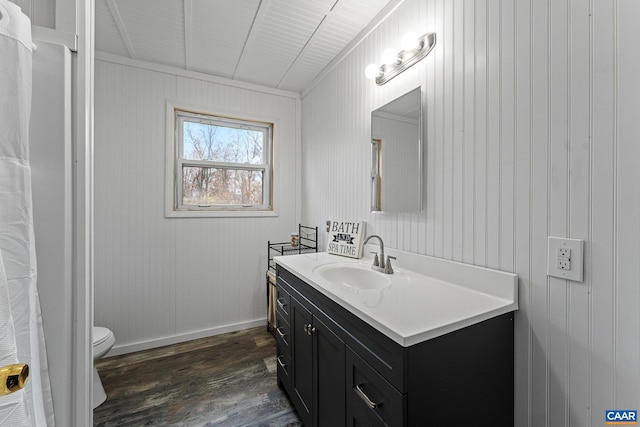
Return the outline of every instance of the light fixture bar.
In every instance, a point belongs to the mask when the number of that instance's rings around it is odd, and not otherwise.
[[[436,44],[436,33],[426,33],[418,39],[418,48],[414,50],[403,50],[398,53],[399,62],[396,64],[384,64],[380,66],[378,75],[375,79],[377,85],[383,85],[428,55]]]

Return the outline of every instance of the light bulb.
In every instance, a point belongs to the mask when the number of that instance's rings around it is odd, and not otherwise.
[[[420,48],[420,42],[418,37],[416,33],[412,32],[407,32],[404,36],[402,40],[402,47],[404,51],[407,51],[416,50]]]
[[[385,50],[384,50],[382,54],[382,61],[386,64],[396,64],[398,61],[398,55],[393,49],[389,48]]]
[[[365,69],[365,74],[367,78],[372,79],[378,77],[380,73],[379,66],[376,64],[370,63]]]

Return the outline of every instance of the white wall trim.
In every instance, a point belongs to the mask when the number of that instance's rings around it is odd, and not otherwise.
[[[39,300],[42,314],[51,389],[54,396],[54,415],[57,425],[71,426],[72,388],[71,377],[77,366],[72,364],[73,320],[73,227],[73,171],[72,154],[73,150],[72,113],[72,64],[70,51],[66,46],[42,41],[33,53],[33,95],[30,126],[30,145],[32,176],[33,217],[38,274],[43,280],[38,281]]]
[[[186,70],[175,67],[151,63],[139,60],[136,60],[102,52],[96,52],[95,59],[116,64],[158,72],[175,76],[183,77],[220,84],[232,87],[251,90],[257,92],[280,96],[295,99],[300,99],[300,95],[295,92],[275,89],[255,84],[247,83],[207,74],[195,71]]]
[[[263,318],[212,328],[161,338],[124,345],[119,346],[115,345],[105,357],[109,357],[147,350],[160,347],[218,335],[238,331],[263,325],[266,328],[267,321],[265,317]]]
[[[296,148],[295,165],[296,170],[295,189],[296,200],[295,213],[296,223],[299,224],[302,222],[302,184],[301,186],[302,180],[302,102],[299,97],[296,101],[296,137],[295,150]]]
[[[78,47],[78,40],[77,35],[58,30],[48,28],[34,25],[32,25],[32,37],[34,41],[44,41],[53,43],[63,45],[73,51],[77,51]]]
[[[77,50],[78,18],[77,9],[78,11],[77,0],[56,0],[55,5],[55,25],[56,31],[67,37],[70,37],[69,41],[73,40],[75,47],[69,45],[65,45],[73,51]]]
[[[78,2],[78,45],[75,78],[75,110],[73,111],[75,120],[74,175],[74,215],[73,226],[74,230],[73,325],[73,364],[76,368],[72,378],[72,426],[81,427],[93,425],[92,401],[93,397],[93,352],[92,343],[94,275],[94,212],[93,208],[94,200],[93,186],[94,182],[94,43],[94,1]]]

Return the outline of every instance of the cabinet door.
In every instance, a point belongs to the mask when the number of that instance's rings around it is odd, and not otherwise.
[[[316,427],[330,427],[343,426],[346,420],[345,407],[345,372],[346,348],[344,343],[334,332],[330,326],[332,323],[330,319],[312,312],[308,307],[291,297],[292,324],[291,329],[292,337],[293,385],[294,395],[293,400],[299,415],[305,426]]]
[[[305,426],[313,426],[312,419],[313,397],[313,336],[309,333],[309,329],[312,325],[312,314],[308,309],[294,298],[291,298],[291,331],[292,339],[291,346],[293,369],[292,381],[293,391],[292,400],[302,421]]]
[[[345,344],[333,331],[331,326],[332,320],[320,316],[313,316],[313,334],[316,360],[314,369],[315,377],[315,388],[317,395],[314,401],[317,426],[322,427],[333,427],[345,425],[346,417],[346,395],[345,391],[346,373],[345,365],[346,361]]]

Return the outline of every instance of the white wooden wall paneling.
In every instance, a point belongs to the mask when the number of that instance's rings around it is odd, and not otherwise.
[[[531,101],[533,96],[532,77],[532,34],[533,17],[531,12],[532,4],[528,1],[518,1],[516,5],[515,19],[516,23],[515,41],[516,45],[515,94],[516,101],[515,116],[516,185],[515,214],[515,269],[519,277],[519,310],[516,317],[515,358],[516,377],[515,394],[515,424],[519,426],[532,426],[530,415],[533,409],[533,396],[530,390],[534,373],[532,367],[532,351],[534,337],[532,329],[533,279],[533,266],[530,255],[533,240],[531,186],[534,180],[534,171],[532,165],[533,135]]]
[[[462,187],[461,211],[463,216],[462,223],[462,252],[460,261],[472,264],[474,263],[475,221],[475,178],[474,174],[476,142],[475,138],[476,116],[475,106],[476,98],[475,88],[476,70],[476,6],[473,2],[464,6],[463,29],[463,57],[464,78],[462,82],[463,88],[463,121],[462,126],[463,144]]]
[[[487,71],[488,55],[487,16],[486,2],[481,2],[476,3],[476,13],[475,22],[476,26],[475,39],[475,58],[476,62],[475,77],[475,135],[475,154],[474,158],[475,164],[474,168],[475,182],[475,197],[474,204],[475,212],[474,265],[487,266],[487,231],[485,227],[487,219],[487,112],[488,101],[490,98],[487,85],[488,77]]]
[[[591,135],[590,122],[591,100],[590,79],[591,75],[590,38],[590,0],[579,0],[570,3],[567,23],[569,28],[568,34],[569,64],[568,76],[569,107],[568,152],[569,156],[568,163],[569,171],[577,171],[568,175],[568,222],[567,235],[586,239],[584,265],[591,266],[593,261],[590,256],[591,250],[591,237],[589,208],[591,201],[591,183],[584,178],[591,175]],[[584,283],[569,283],[568,328],[568,382],[565,387],[568,397],[568,412],[566,425],[587,426],[591,417],[590,392],[592,385],[591,376],[587,374],[590,368],[590,358],[588,351],[590,328],[590,297],[592,282],[589,268],[586,268]]]
[[[637,27],[640,16],[640,4],[632,1],[617,1],[618,17],[617,21],[618,33],[616,44],[619,52],[617,60],[619,75],[616,86],[619,93],[618,106],[618,121],[617,125],[619,137],[618,152],[618,171],[616,178],[619,192],[622,196],[618,200],[621,221],[618,225],[618,256],[617,265],[619,269],[618,280],[620,288],[620,296],[616,303],[618,310],[617,318],[618,330],[621,337],[630,337],[619,341],[618,364],[632,370],[634,375],[619,375],[619,387],[616,405],[637,407],[640,394],[640,383],[636,380],[639,375],[640,367],[637,360],[640,353],[640,340],[630,339],[640,335],[640,312],[638,308],[640,304],[640,192],[637,187],[638,177],[637,169],[640,156],[640,146],[637,139],[640,134],[640,122],[637,117],[640,106],[640,86],[636,77],[640,74],[640,59],[632,41],[637,40]]]
[[[591,183],[592,187],[592,255],[588,268],[592,276],[591,324],[591,372],[592,384],[597,386],[591,388],[592,409],[594,415],[600,413],[615,406],[617,382],[615,306],[617,298],[615,261],[616,257],[617,199],[615,177],[617,140],[615,131],[616,87],[616,57],[614,32],[615,18],[614,2],[593,2],[591,50],[592,54],[592,114],[591,118],[593,155]]]
[[[540,237],[548,234],[548,196],[549,119],[549,98],[550,94],[549,73],[549,26],[548,3],[535,1],[532,4],[533,23],[532,34],[533,41],[532,46],[532,121],[533,133],[532,168],[535,174],[530,191],[532,198],[533,208],[531,217],[534,238],[532,243],[531,261],[534,267],[532,278],[533,291],[532,296],[531,322],[533,337],[531,353],[532,357],[531,363],[533,372],[530,389],[533,396],[533,407],[530,416],[533,425],[549,425],[549,366],[548,362],[549,348],[549,288],[545,270],[539,267],[546,264],[546,239]]]
[[[266,319],[265,296],[266,244],[268,240],[283,241],[297,226],[296,208],[298,171],[296,164],[298,115],[296,95],[283,92],[261,91],[184,74],[135,62],[130,65],[112,62],[108,59],[97,61],[96,96],[96,284],[95,313],[96,323],[112,328],[117,338],[114,354],[136,350],[262,323]],[[275,175],[274,202],[279,216],[267,218],[164,218],[165,106],[167,100],[201,107],[206,110],[252,118],[271,119],[276,122],[274,156]]]
[[[500,48],[501,44],[500,35],[500,1],[488,1],[487,6],[487,13],[486,17],[487,31],[487,92],[488,100],[493,100],[487,103],[487,150],[486,154],[487,164],[487,207],[487,222],[486,226],[487,232],[487,265],[499,266],[500,256],[500,211],[501,195],[500,191],[501,181],[501,162],[500,149],[501,145],[500,132],[501,95]]]
[[[550,213],[548,223],[548,235],[565,236],[568,232],[568,156],[569,140],[568,127],[569,89],[568,58],[568,4],[564,2],[549,2],[548,19],[549,109],[548,169],[550,174],[548,186],[548,209]],[[565,386],[568,382],[568,343],[567,326],[570,282],[550,276],[547,280],[548,286],[548,347],[547,351],[548,367],[548,404],[549,410],[548,419],[566,424],[568,419],[568,397]]]
[[[637,120],[640,98],[640,60],[632,44],[639,35],[640,7],[633,1],[596,2],[589,0],[562,2],[524,0],[430,1],[407,0],[303,99],[303,185],[317,194],[330,195],[303,202],[303,218],[319,222],[336,215],[363,218],[370,224],[369,232],[381,235],[388,246],[515,272],[519,275],[520,308],[516,317],[516,426],[562,425],[583,426],[603,424],[605,409],[640,407],[640,317],[636,308],[640,305],[640,198],[637,191],[640,127]],[[369,196],[368,186],[330,187],[314,179],[328,173],[335,147],[331,141],[347,137],[368,141],[369,112],[416,85],[423,85],[426,146],[425,209],[422,214],[368,214]],[[362,68],[414,26],[438,33],[438,45],[427,59],[381,88],[361,77]],[[577,283],[546,277],[547,235],[556,235],[585,239],[585,282]],[[335,95],[350,85],[363,96],[353,99]],[[347,120],[333,121],[324,111],[333,111]],[[368,163],[362,162],[361,176],[368,175]],[[350,169],[349,180],[358,180]]]
[[[426,236],[435,236],[436,231],[435,227],[436,209],[435,203],[431,202],[433,195],[435,195],[437,186],[436,179],[436,157],[435,153],[436,143],[436,127],[429,124],[435,123],[436,111],[435,95],[437,86],[437,64],[435,59],[422,66],[425,68],[426,80],[423,97],[426,111],[423,111],[423,149],[425,152],[424,166],[426,169],[426,180],[425,191],[423,195],[423,210],[426,214],[426,218],[422,219],[425,223],[425,233],[421,235],[420,240],[424,242],[421,246],[425,253],[435,253],[435,240]],[[421,8],[420,12],[427,25],[425,32],[436,31],[436,6],[435,2],[429,2]],[[437,50],[432,52],[433,55],[437,55]],[[432,141],[430,144],[425,141]]]
[[[96,106],[96,254],[95,315],[96,323],[113,328],[120,345],[174,334],[175,328],[175,309],[170,302],[176,296],[172,284],[175,279],[175,222],[166,221],[158,209],[164,200],[164,169],[164,114],[158,106],[164,105],[165,99],[175,94],[175,79],[163,74],[98,62],[96,70],[97,99]]]
[[[514,142],[516,138],[515,132],[516,126],[515,114],[516,110],[516,76],[515,72],[516,54],[515,47],[516,35],[515,2],[509,1],[500,1],[500,21],[496,24],[500,29],[500,141],[501,157],[500,168],[501,172],[500,181],[501,190],[500,217],[499,268],[509,271],[514,271],[515,265],[515,199],[516,151]]]

